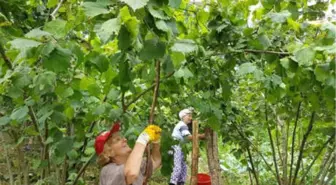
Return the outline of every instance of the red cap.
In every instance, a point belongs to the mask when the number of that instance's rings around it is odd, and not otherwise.
[[[120,129],[120,122],[118,121],[116,122],[115,122],[111,130],[109,131],[107,131],[103,132],[96,137],[95,144],[94,143],[95,150],[97,155],[101,154],[103,151],[105,142],[107,141],[112,134],[119,131]]]

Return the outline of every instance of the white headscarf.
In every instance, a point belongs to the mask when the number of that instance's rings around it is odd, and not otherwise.
[[[192,114],[192,110],[188,108],[189,109],[184,109],[179,112],[179,116],[182,121],[183,117],[187,115],[188,114]]]

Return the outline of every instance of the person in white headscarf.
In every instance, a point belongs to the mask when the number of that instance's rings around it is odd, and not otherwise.
[[[180,145],[175,145],[172,147],[174,151],[174,165],[170,180],[170,185],[184,185],[186,181],[187,173],[187,166],[185,160],[184,154]],[[189,130],[188,125],[188,124],[192,124],[192,117],[193,109],[191,108],[187,108],[189,109],[184,109],[179,112],[179,116],[180,120],[176,125],[172,133],[172,137],[176,140],[179,140],[181,144],[182,143],[192,139],[192,135]],[[206,135],[202,134],[197,135],[200,139],[204,139]]]

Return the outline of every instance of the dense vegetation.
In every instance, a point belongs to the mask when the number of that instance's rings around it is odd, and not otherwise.
[[[279,0],[211,0],[200,3],[191,3],[186,0],[29,0],[0,0],[0,125],[1,131],[0,184],[94,184],[100,174],[96,164],[93,144],[95,135],[111,126],[112,121],[122,120],[124,133],[132,143],[148,122],[153,96],[155,73],[160,72],[160,83],[155,122],[163,128],[162,149],[164,161],[161,175],[170,175],[171,159],[167,152],[172,143],[170,135],[180,109],[191,106],[195,108],[201,127],[209,127],[216,131],[221,139],[218,145],[224,184],[273,184],[284,185],[315,184],[335,184],[335,81],[336,27],[335,22],[324,15],[327,9],[334,5],[335,1]]]

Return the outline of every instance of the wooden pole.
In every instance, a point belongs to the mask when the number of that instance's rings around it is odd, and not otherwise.
[[[197,181],[198,167],[198,158],[199,152],[198,135],[198,121],[193,121],[192,124],[193,124],[192,143],[192,157],[191,180],[191,185],[197,185]]]

